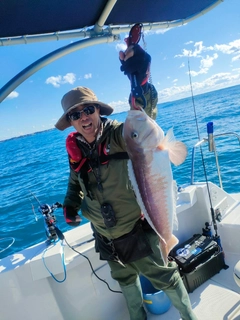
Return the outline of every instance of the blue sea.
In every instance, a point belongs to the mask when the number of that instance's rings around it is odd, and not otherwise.
[[[38,210],[37,198],[40,203],[46,203],[50,205],[56,202],[63,202],[68,180],[69,169],[67,155],[65,149],[65,139],[70,131],[63,132],[53,129],[47,131],[19,137],[0,142],[0,183],[1,189],[0,193],[0,259],[46,239],[43,220]],[[200,140],[207,137],[207,122],[213,122],[215,136],[224,133],[234,132],[240,135],[240,85],[204,94],[176,101],[159,104],[157,122],[165,132],[173,127],[176,139],[184,142],[188,148],[188,156],[185,162],[178,167],[173,167],[173,174],[179,186],[191,182],[192,147]],[[223,188],[228,192],[240,192],[240,147],[238,139],[233,135],[219,137],[215,138],[222,178]],[[200,147],[196,147],[194,181],[203,181],[208,180],[219,184],[213,153],[208,151],[208,144],[206,143],[201,146],[206,173],[206,178],[204,175],[203,164]],[[55,213],[59,227],[63,232],[70,229],[64,221],[61,209],[57,209]],[[123,112],[110,117],[124,122],[127,113]],[[1,251],[11,243],[10,237],[15,238],[15,243],[2,253]]]

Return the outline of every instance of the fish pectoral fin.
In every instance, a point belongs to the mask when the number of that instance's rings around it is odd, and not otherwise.
[[[168,150],[169,152],[169,158],[172,163],[177,166],[178,165],[182,164],[185,160],[187,156],[187,148],[185,144],[179,141],[177,141],[173,143],[172,142]]]
[[[185,161],[187,154],[187,148],[185,144],[179,141],[176,141],[174,135],[172,127],[171,129],[169,129],[166,135],[158,147],[158,149],[163,150],[168,150],[169,156],[170,161],[175,165],[179,165]]]

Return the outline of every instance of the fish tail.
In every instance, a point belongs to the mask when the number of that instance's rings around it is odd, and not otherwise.
[[[160,248],[160,250],[161,256],[165,266],[169,265],[168,264],[168,257],[169,253],[173,248],[176,244],[178,244],[179,241],[173,234],[170,239],[166,242],[164,239],[160,238],[160,244],[159,242]]]
[[[172,237],[167,241],[167,247],[168,253],[177,245],[179,241],[176,236],[175,237],[172,233]]]
[[[173,129],[172,127],[171,129],[169,129],[166,135],[162,141],[160,146],[158,147],[161,149],[167,149],[169,154],[169,158],[172,163],[177,166],[184,162],[185,158],[186,160],[187,153],[187,149],[185,144],[179,141],[176,141],[174,136]]]
[[[167,244],[164,239],[160,238],[159,237],[160,241],[159,243],[160,247],[160,251],[162,259],[164,263],[164,266],[167,266],[168,262],[168,255]]]

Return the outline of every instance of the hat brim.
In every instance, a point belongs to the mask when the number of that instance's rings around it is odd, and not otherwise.
[[[66,116],[69,112],[77,107],[75,104],[74,106],[70,107],[60,118],[55,125],[56,128],[62,131],[71,126],[70,122],[68,121]],[[113,111],[114,109],[110,106],[101,102],[97,101],[85,101],[84,104],[91,104],[91,103],[96,105],[96,104],[100,106],[100,115],[106,115],[106,116],[110,115]]]

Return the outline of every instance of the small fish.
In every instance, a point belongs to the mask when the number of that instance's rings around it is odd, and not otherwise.
[[[175,140],[172,128],[169,130],[165,136],[163,131],[154,120],[149,117],[144,111],[136,110],[130,110],[124,124],[123,135],[126,144],[126,148],[130,159],[128,165],[129,176],[139,205],[145,218],[158,235],[160,240],[160,250],[165,265],[167,265],[169,251],[178,243],[178,239],[172,234],[173,229],[177,229],[178,225],[176,213],[177,186],[173,178],[170,161],[175,165],[181,164],[185,159],[187,155],[187,148],[183,143]]]

